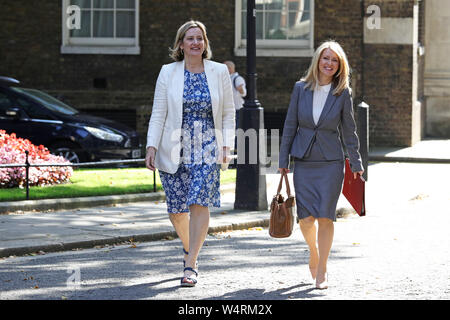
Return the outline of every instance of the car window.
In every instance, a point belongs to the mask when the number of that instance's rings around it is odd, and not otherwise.
[[[56,112],[68,115],[73,115],[79,113],[77,110],[57,99],[49,95],[42,91],[35,89],[31,89],[15,87],[11,87],[14,91],[22,93],[41,104],[46,108],[55,112]]]
[[[26,113],[31,119],[36,119],[47,120],[52,119],[40,106],[33,104],[22,98],[17,98],[17,103]]]
[[[1,92],[0,93],[0,117],[4,117],[6,114],[6,110],[9,108],[13,107],[13,103],[11,99],[5,94]]]

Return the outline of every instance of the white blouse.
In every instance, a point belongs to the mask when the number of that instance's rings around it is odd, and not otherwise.
[[[323,109],[330,89],[331,87],[331,83],[328,84],[323,86],[317,85],[314,91],[313,96],[313,118],[316,126],[318,122]]]

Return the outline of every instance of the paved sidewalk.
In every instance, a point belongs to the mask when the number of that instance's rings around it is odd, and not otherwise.
[[[403,148],[399,147],[384,147],[372,148],[369,154],[369,158],[374,161],[398,161],[434,163],[450,163],[450,139],[435,140],[427,139],[428,140],[423,140],[417,143],[412,147]]]
[[[176,237],[167,215],[165,204],[161,193],[151,200],[100,206],[91,197],[90,208],[84,208],[44,212],[36,212],[26,211],[0,215],[0,258],[9,256],[68,250],[93,247],[97,245],[113,244],[133,241],[140,242]],[[369,178],[366,191],[366,201],[367,215],[370,219],[371,210],[393,210],[397,203],[432,196],[440,201],[442,210],[449,210],[450,204],[448,189],[448,181],[450,181],[450,166],[446,164],[377,163],[369,165]],[[252,212],[233,210],[234,198],[234,186],[224,186],[222,194],[222,207],[211,211],[210,232],[243,229],[259,226],[268,226],[269,211],[256,211]],[[422,142],[411,148],[406,148],[410,156],[429,158],[431,155],[437,159],[450,159],[448,153],[450,140],[441,140],[436,142]],[[268,204],[275,191],[279,178],[278,174],[266,174]],[[338,212],[346,214],[352,211],[347,201],[341,196],[338,205]],[[424,143],[431,148],[424,148]],[[387,150],[384,155],[389,156]],[[292,174],[289,175],[292,183]]]

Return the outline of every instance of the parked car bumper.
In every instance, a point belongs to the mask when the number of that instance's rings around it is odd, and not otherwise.
[[[90,155],[90,161],[97,161],[105,159],[110,159],[108,160],[117,159],[138,159],[142,158],[142,152],[141,148],[137,147],[137,148],[124,149],[102,148],[103,149],[87,150]]]

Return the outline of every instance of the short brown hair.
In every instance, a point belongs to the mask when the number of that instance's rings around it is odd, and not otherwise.
[[[184,58],[184,54],[180,47],[183,40],[187,31],[192,28],[199,28],[202,32],[205,44],[205,49],[202,55],[203,59],[209,59],[212,57],[212,53],[207,36],[206,29],[205,25],[199,21],[190,20],[182,25],[178,30],[176,36],[173,46],[173,48],[170,48],[170,56],[173,60],[178,61],[182,61]]]

